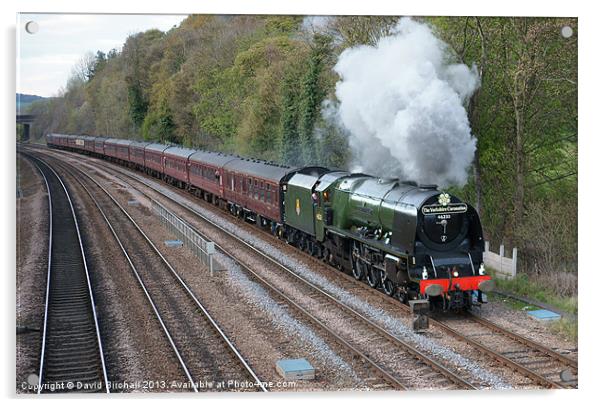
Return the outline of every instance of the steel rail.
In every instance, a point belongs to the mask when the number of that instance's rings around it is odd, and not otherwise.
[[[180,284],[185,290],[187,294],[194,302],[216,331],[248,373],[253,379],[258,387],[264,392],[268,392],[268,390],[235,346],[201,302],[152,241],[123,207],[104,187],[90,176],[72,165],[67,164],[86,177],[105,193],[129,220],[132,224],[160,258]],[[198,391],[197,387],[192,378],[173,342],[170,335],[168,335],[181,363],[184,368],[189,379],[194,387],[195,391]],[[144,289],[145,293],[151,302],[150,296],[143,283],[139,275],[136,270],[136,276]],[[109,221],[101,210],[105,219],[115,235],[115,232]],[[128,261],[133,269],[135,269],[128,255],[126,254]],[[125,255],[125,249],[119,240],[119,244]],[[82,184],[83,188],[90,194],[89,190]],[[161,319],[161,325],[167,329]],[[153,302],[153,308],[158,312]],[[96,199],[93,199],[98,206]]]
[[[84,248],[74,207],[68,191],[60,176],[55,172],[53,168],[40,158],[21,152],[28,157],[43,177],[48,192],[49,208],[49,239],[48,266],[44,318],[43,335],[41,347],[40,364],[37,393],[39,394],[43,391],[45,362],[47,352],[48,330],[48,319],[50,311],[51,282],[52,274],[52,261],[53,245],[52,234],[57,229],[52,227],[55,220],[52,215],[52,192],[46,175],[40,166],[40,163],[48,169],[56,178],[60,184],[67,200],[77,237],[82,261],[83,268],[85,273],[88,297],[86,298],[90,301],[90,305],[98,350],[98,356],[102,373],[102,383],[106,393],[110,393],[108,377],[106,367],[95,302]]]
[[[34,163],[32,158],[29,159],[41,175],[46,186],[49,212],[49,231],[47,275],[45,297],[44,319],[43,322],[42,339],[39,371],[38,378],[38,393],[39,395],[42,388],[43,375],[46,341],[47,330],[48,312],[48,306],[49,302],[51,267],[52,262],[51,258],[52,248],[52,234],[53,230],[52,225],[53,221],[52,212],[52,206],[51,191],[46,177],[38,166]]]
[[[566,387],[548,379],[534,371],[512,360],[498,352],[473,339],[468,337],[440,320],[436,318],[429,318],[432,324],[439,327],[458,339],[467,343],[511,369],[520,373],[528,377],[535,382],[546,387],[559,389]],[[409,308],[405,304],[401,304],[405,311],[411,312]]]
[[[547,347],[537,343],[532,340],[508,330],[486,319],[471,312],[467,313],[472,319],[478,323],[502,334],[531,348],[535,349],[560,362],[576,369],[578,368],[578,362]]]
[[[363,323],[368,325],[391,342],[403,348],[417,359],[422,361],[441,374],[453,383],[465,389],[477,389],[473,385],[460,377],[427,355],[401,340],[331,295],[296,273],[270,256],[264,253],[232,233],[218,225],[194,209],[166,195],[151,185],[124,172],[118,171],[123,175],[145,185],[166,198],[197,216],[251,250],[255,253],[284,271],[327,299],[344,310]],[[389,381],[394,383],[401,388],[406,388],[403,384],[379,366],[367,356],[347,342],[299,305],[252,270],[247,264],[228,252],[216,243],[216,249],[240,265],[265,285],[280,296],[313,321],[332,335],[342,344],[360,354],[363,359],[386,376]],[[202,236],[206,235],[190,225],[189,226]],[[146,192],[138,191],[149,198],[152,199]]]

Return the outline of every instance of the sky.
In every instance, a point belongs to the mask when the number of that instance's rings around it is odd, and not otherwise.
[[[179,24],[187,16],[183,15],[131,15],[89,14],[28,14],[22,13],[17,15],[17,93],[32,94],[46,97],[56,96],[61,88],[65,86],[75,64],[88,52],[102,51],[106,53],[113,48],[120,50],[127,37],[132,34],[155,28],[166,31]],[[32,35],[26,31],[25,26],[30,21],[37,23],[38,31]]]

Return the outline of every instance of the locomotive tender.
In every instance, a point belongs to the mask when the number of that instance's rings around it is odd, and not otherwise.
[[[317,166],[297,168],[227,154],[196,150],[161,144],[99,137],[47,134],[48,147],[70,150],[110,160],[145,172],[186,190],[242,219],[254,223],[300,249],[377,288],[405,302],[416,299],[429,299],[432,308],[463,309],[484,302],[484,293],[493,289],[493,281],[485,272],[483,261],[484,243],[480,221],[474,207],[440,190],[435,186],[349,173]]]

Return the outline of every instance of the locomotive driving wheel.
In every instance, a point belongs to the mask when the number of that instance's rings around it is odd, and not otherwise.
[[[385,278],[383,282],[383,291],[388,295],[392,297],[394,297],[393,296],[395,292],[395,285],[389,278]]]
[[[352,271],[353,275],[356,280],[360,281],[364,278],[365,274],[365,266],[364,264],[359,257],[356,257],[355,261],[353,262],[353,266]]]
[[[366,276],[368,283],[372,288],[376,288],[378,287],[381,280],[381,275],[380,270],[370,266],[368,272]]]

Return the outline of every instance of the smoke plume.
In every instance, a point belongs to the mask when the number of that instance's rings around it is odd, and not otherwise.
[[[443,186],[466,184],[467,173],[475,152],[476,141],[471,135],[467,114],[463,104],[479,86],[479,78],[475,69],[469,69],[466,65],[449,63],[448,46],[436,37],[428,26],[419,23],[409,18],[402,18],[391,36],[382,38],[375,46],[360,46],[347,49],[340,56],[334,69],[341,77],[336,87],[336,95],[339,102],[335,108],[337,120],[349,136],[349,142],[356,160],[354,169],[379,176],[391,176],[423,183],[433,183]],[[324,114],[330,114],[326,108]]]

